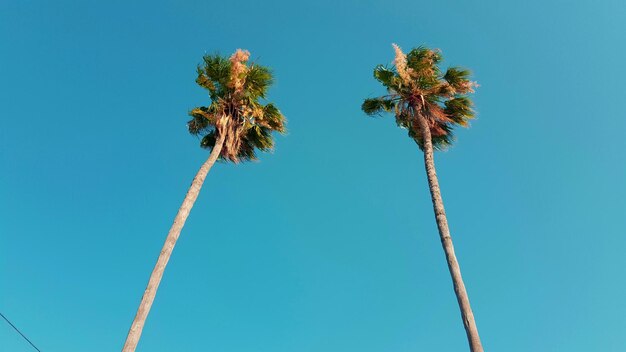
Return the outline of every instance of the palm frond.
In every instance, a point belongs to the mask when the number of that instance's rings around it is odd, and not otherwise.
[[[200,134],[207,129],[210,125],[214,124],[214,120],[213,116],[210,111],[210,108],[204,107],[197,107],[190,111],[189,114],[193,118],[187,123],[189,132],[194,135]]]
[[[374,70],[374,78],[384,85],[384,86],[389,87],[392,85],[392,81],[393,77],[397,74],[394,70],[388,68],[382,65],[378,65]]]
[[[211,149],[215,146],[216,138],[216,130],[212,130],[206,134],[202,139],[199,145],[203,148],[213,150]]]
[[[438,71],[437,65],[441,59],[441,55],[438,51],[432,50],[425,47],[420,46],[411,50],[407,55],[407,66],[417,72],[422,72],[432,70]]]
[[[263,108],[263,119],[271,129],[277,132],[281,133],[285,133],[285,118],[275,105],[271,103],[267,103]]]
[[[261,98],[265,98],[265,95],[268,88],[273,82],[273,78],[270,69],[266,67],[258,65],[252,65],[248,71],[247,70],[244,86],[244,90],[250,97],[254,99]]]
[[[206,74],[207,78],[224,86],[227,86],[230,79],[231,66],[231,62],[227,59],[218,54],[208,54],[203,57],[204,65],[204,73]]]
[[[251,146],[252,145],[256,148],[262,151],[267,151],[272,150],[274,145],[270,130],[266,128],[263,128],[259,126],[254,126],[247,131],[246,139],[250,142]]]
[[[447,69],[447,70],[444,76],[443,75],[444,80],[448,82],[452,86],[456,88],[463,82],[468,80],[471,74],[469,70],[458,67],[451,67]]]
[[[383,112],[389,112],[393,110],[394,106],[394,101],[390,99],[380,98],[369,98],[364,100],[362,104],[361,109],[367,114],[371,116],[377,115]]]
[[[460,96],[449,100],[445,102],[445,106],[444,111],[447,116],[458,124],[462,126],[467,126],[467,120],[474,118],[474,112],[472,108],[473,103],[468,97],[464,96]]]
[[[212,80],[207,76],[203,67],[199,65],[197,68],[197,76],[196,83],[202,87],[209,90],[212,95],[216,93],[216,87]]]

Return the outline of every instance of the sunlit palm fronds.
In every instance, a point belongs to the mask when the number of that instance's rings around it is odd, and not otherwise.
[[[261,102],[266,98],[267,91],[273,82],[272,74],[269,68],[249,62],[249,52],[239,49],[228,59],[217,54],[205,55],[202,64],[198,66],[196,83],[209,91],[210,104],[192,109],[188,114],[193,118],[187,123],[190,134],[201,136],[201,147],[212,149],[220,136],[224,136],[224,143],[220,155],[222,160],[236,162],[256,159],[256,150],[267,151],[272,149],[274,144],[272,132],[285,133],[285,118],[274,104]]]
[[[456,67],[450,67],[443,73],[439,67],[442,57],[439,50],[434,50],[423,47],[414,48],[408,54],[404,54],[400,48],[394,44],[395,57],[392,66],[377,65],[374,71],[374,78],[380,82],[387,90],[388,95],[365,99],[362,105],[362,110],[369,115],[379,115],[386,112],[394,112],[398,126],[407,129],[410,137],[414,139],[419,146],[423,148],[422,134],[415,119],[421,117],[425,118],[430,129],[434,149],[444,149],[453,142],[453,130],[455,125],[467,126],[469,120],[474,117],[473,104],[467,94],[473,93],[477,83],[469,80],[470,71]]]

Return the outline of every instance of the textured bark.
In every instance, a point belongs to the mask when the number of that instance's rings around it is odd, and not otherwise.
[[[203,183],[209,171],[216,161],[220,154],[224,141],[223,133],[221,134],[214,147],[207,161],[203,164],[194,178],[182,204],[178,211],[155,266],[151,275],[146,289],[122,350],[122,352],[134,352],[139,340],[147,317],[152,305],[166,266],[188,216],[200,192]]]
[[[459,264],[456,258],[454,248],[450,234],[443,202],[441,195],[435,168],[433,148],[430,130],[427,121],[421,116],[417,114],[416,118],[423,136],[423,148],[425,165],[431,196],[440,238],[447,261],[448,267],[452,278],[454,289],[461,312],[463,322],[471,352],[483,352],[482,346],[467,292],[461,274]]]

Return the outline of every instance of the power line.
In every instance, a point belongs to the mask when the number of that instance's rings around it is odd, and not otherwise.
[[[0,312],[0,316],[16,331],[34,348],[39,352],[41,352],[23,333],[16,327]]]

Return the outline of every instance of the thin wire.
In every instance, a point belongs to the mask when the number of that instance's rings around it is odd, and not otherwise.
[[[34,348],[39,352],[41,352],[23,333],[16,327],[0,312],[0,316],[16,331]]]

